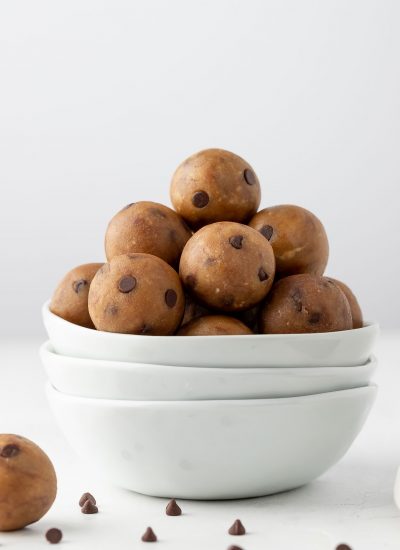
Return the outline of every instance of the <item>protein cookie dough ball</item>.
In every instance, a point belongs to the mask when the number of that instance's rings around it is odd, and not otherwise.
[[[346,297],[336,284],[327,278],[309,274],[300,274],[287,277],[280,280],[274,285],[262,309],[260,319],[260,328],[263,333],[309,333],[338,331],[352,329],[352,320],[350,307]]]
[[[105,237],[105,249],[108,262],[115,256],[130,253],[145,253],[154,255],[177,267],[182,250],[187,241],[191,237],[192,233],[178,214],[171,209],[161,204],[147,201],[143,201],[128,205],[114,216],[108,226]]]
[[[185,286],[200,302],[213,309],[224,311],[239,311],[251,308],[265,297],[271,288],[275,271],[275,261],[272,248],[268,241],[256,231],[244,225],[232,222],[219,222],[204,227],[196,233],[187,243],[182,253],[180,265],[180,275]]]
[[[228,151],[221,149],[209,149],[198,152],[186,159],[176,170],[173,176],[170,189],[170,195],[172,203],[177,212],[186,220],[191,227],[198,228],[211,223],[221,221],[247,222],[256,212],[260,202],[261,194],[259,181],[252,167],[242,158]]]
[[[263,209],[254,216],[248,224],[258,231],[269,241],[273,248],[276,260],[276,271],[277,277],[283,277],[294,274],[307,273],[322,275],[327,264],[329,253],[329,245],[325,230],[319,219],[309,211],[298,206],[290,205],[280,205]]]
[[[354,294],[348,286],[344,283],[338,280],[329,277],[328,279],[334,282],[341,290],[345,295],[349,303],[351,311],[353,324],[353,328],[355,329],[363,327],[363,314],[357,299]]]
[[[205,316],[194,319],[181,328],[176,335],[185,336],[202,336],[225,335],[243,335],[252,334],[251,330],[245,325],[237,319],[228,316],[220,315],[208,315],[210,316]]]
[[[20,436],[11,434],[0,434],[0,441],[0,531],[8,531],[20,529],[39,520],[51,507],[55,499],[57,491],[57,482],[55,470],[48,456],[33,442]]]
[[[97,271],[102,267],[103,263],[90,263],[78,266],[68,272],[59,284],[54,293],[50,305],[50,311],[62,318],[72,323],[89,328],[95,328],[89,314],[88,307],[88,295],[91,282]]]
[[[93,280],[90,289],[88,302],[90,315],[97,329],[102,331],[135,334],[164,335],[173,334],[180,324],[184,310],[184,296],[179,277],[172,267],[156,256],[138,253],[116,256],[99,270]]]

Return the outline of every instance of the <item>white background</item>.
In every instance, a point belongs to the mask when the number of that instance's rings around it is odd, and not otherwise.
[[[0,3],[0,272],[2,335],[42,334],[39,309],[65,272],[79,263],[103,260],[103,234],[110,217],[126,203],[143,199],[167,202],[170,177],[178,162],[198,149],[216,146],[236,151],[253,165],[263,185],[263,206],[287,202],[303,205],[316,213],[324,221],[332,247],[328,273],[347,282],[359,297],[367,317],[377,319],[386,327],[399,326],[400,231],[398,222],[400,174],[400,4],[397,0],[291,1],[181,1],[17,0]]]

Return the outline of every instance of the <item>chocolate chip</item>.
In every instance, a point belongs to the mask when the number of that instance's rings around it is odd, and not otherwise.
[[[227,550],[244,550],[240,547],[235,545],[230,545],[232,546],[229,546]]]
[[[0,453],[0,457],[5,458],[11,458],[19,454],[20,450],[20,449],[17,445],[13,444],[8,444],[1,449]]]
[[[182,510],[181,509],[178,505],[175,499],[172,499],[168,504],[166,508],[166,514],[169,516],[178,516],[182,514]]]
[[[303,305],[301,299],[301,294],[299,290],[297,289],[296,289],[291,296],[292,299],[294,303],[295,307],[298,312],[301,312],[303,307]]]
[[[231,535],[237,536],[242,535],[244,535],[246,532],[244,527],[242,523],[238,518],[232,525],[227,532]]]
[[[92,494],[88,492],[84,492],[86,493],[83,493],[79,501],[79,506],[82,507],[88,499],[94,505],[96,505],[96,500]]]
[[[46,532],[45,536],[48,542],[52,544],[56,544],[60,542],[62,538],[62,532],[60,529],[56,528],[51,528]]]
[[[166,215],[161,209],[152,207],[148,209],[148,213],[152,214],[157,217],[163,218],[164,220],[167,216]]]
[[[136,203],[130,203],[126,205],[122,210],[122,211],[128,209],[133,205]]]
[[[198,191],[193,195],[192,200],[192,204],[197,208],[204,208],[209,202],[209,196],[206,192],[202,191]]]
[[[265,225],[261,227],[260,232],[268,241],[270,240],[273,234],[273,227],[270,225]]]
[[[88,283],[86,280],[82,279],[78,280],[73,282],[73,289],[78,295],[80,291],[81,291],[86,287]]]
[[[339,544],[336,548],[336,550],[352,550],[352,548],[346,544]]]
[[[81,509],[81,512],[84,514],[94,514],[98,513],[98,507],[89,500],[86,500]]]
[[[106,314],[114,316],[115,315],[118,313],[118,307],[114,304],[108,304],[105,309],[105,312]]]
[[[308,322],[311,324],[318,324],[320,320],[321,316],[322,315],[318,312],[315,312],[311,313],[308,319]]]
[[[215,259],[217,258],[209,257],[204,261],[204,265],[208,266],[211,265],[215,264],[217,260]]]
[[[157,538],[154,532],[151,527],[148,527],[143,535],[142,534],[141,540],[144,542],[156,542],[157,540]]]
[[[243,174],[245,180],[248,185],[255,185],[257,182],[256,176],[252,170],[247,168],[248,169],[245,169]]]
[[[243,238],[245,238],[241,235],[237,235],[237,236],[230,237],[229,242],[233,248],[234,247],[236,249],[241,249],[242,247]]]
[[[165,301],[168,307],[173,308],[175,305],[177,301],[177,296],[176,292],[172,289],[168,289],[165,293]]]
[[[132,291],[136,286],[137,282],[135,277],[129,275],[123,277],[119,280],[118,287],[119,291],[123,293],[128,293]]]
[[[258,272],[258,276],[260,281],[262,282],[267,280],[268,278],[269,280],[269,276],[262,267],[261,267]]]

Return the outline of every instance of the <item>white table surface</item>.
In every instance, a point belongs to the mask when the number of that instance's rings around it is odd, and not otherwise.
[[[69,550],[92,549],[121,549],[148,548],[148,544],[141,542],[139,538],[149,524],[160,538],[155,548],[183,550],[225,550],[231,544],[237,544],[245,550],[332,550],[340,542],[346,542],[355,550],[400,549],[400,513],[393,504],[393,486],[397,467],[400,463],[400,331],[382,332],[376,351],[380,363],[375,380],[380,388],[378,399],[363,431],[342,461],[316,481],[301,489],[270,497],[233,501],[207,502],[179,501],[184,513],[181,517],[167,517],[164,511],[167,500],[144,496],[114,488],[91,473],[91,467],[77,458],[57,428],[45,399],[44,389],[45,377],[37,353],[39,341],[4,341],[0,343],[0,433],[15,433],[26,436],[40,445],[52,459],[58,475],[59,490],[55,505],[41,521],[19,532],[0,534],[0,548],[16,550],[22,548],[33,550],[49,546],[43,535],[49,527],[59,527],[64,533],[63,543]],[[100,514],[84,516],[79,510],[78,501],[83,491],[91,491],[98,500]],[[235,518],[240,518],[249,532],[244,537],[231,537],[226,532]]]

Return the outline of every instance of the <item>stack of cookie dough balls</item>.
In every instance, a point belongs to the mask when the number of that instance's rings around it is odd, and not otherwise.
[[[127,205],[110,220],[105,235],[105,254],[107,262],[86,264],[75,268],[66,275],[56,290],[50,305],[51,311],[69,321],[88,328],[111,332],[146,335],[224,335],[229,334],[322,332],[345,330],[362,327],[362,313],[355,296],[344,283],[324,276],[329,254],[328,239],[322,223],[314,214],[299,206],[279,205],[258,210],[261,198],[260,182],[252,166],[240,156],[222,149],[207,149],[193,155],[182,162],[173,175],[170,187],[170,197],[174,210],[156,202],[142,201]]]

